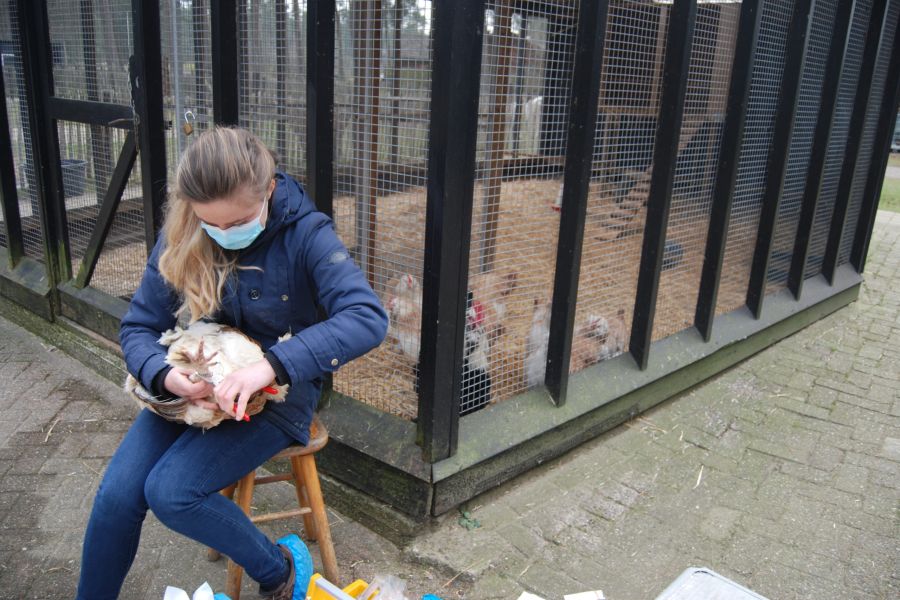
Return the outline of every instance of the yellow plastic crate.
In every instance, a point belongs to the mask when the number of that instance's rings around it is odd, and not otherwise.
[[[307,593],[307,600],[354,600],[369,586],[364,580],[358,579],[342,589],[323,578],[320,574],[316,573],[311,577]]]

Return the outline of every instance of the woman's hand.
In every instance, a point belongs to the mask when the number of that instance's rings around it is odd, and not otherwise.
[[[214,389],[212,385],[205,381],[194,382],[189,378],[192,372],[187,370],[176,368],[172,368],[168,373],[164,381],[165,388],[174,395],[193,401],[206,399],[213,395]]]
[[[219,408],[223,411],[234,416],[238,420],[243,420],[247,404],[253,394],[272,383],[276,375],[269,362],[264,359],[233,372],[226,376],[215,388],[215,398]]]

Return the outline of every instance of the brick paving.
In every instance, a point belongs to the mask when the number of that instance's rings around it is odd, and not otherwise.
[[[429,590],[445,598],[506,599],[527,590],[550,599],[581,590],[602,588],[610,599],[652,599],[687,566],[707,566],[771,598],[900,598],[900,352],[900,215],[879,212],[860,300],[656,409],[473,501],[466,507],[481,526],[470,531],[457,523],[458,514],[448,514],[410,545],[401,549],[336,512],[330,512],[339,562],[347,577],[370,579],[376,573],[394,573],[408,580],[416,595]],[[99,477],[136,410],[114,385],[5,319],[0,323],[0,598],[72,598],[77,578],[81,538]],[[200,546],[166,530],[150,516],[122,598],[160,599],[167,583],[193,589],[205,580],[221,590],[225,564],[207,562]],[[294,501],[287,484],[276,484],[255,495],[255,503],[279,509]],[[282,535],[288,524],[270,526],[270,535]],[[247,577],[244,598],[257,597]]]
[[[0,600],[73,599],[77,583],[83,535],[101,473],[136,413],[137,407],[114,385],[39,338],[0,317]],[[164,528],[150,513],[143,529],[138,555],[121,593],[122,599],[160,600],[168,584],[192,591],[206,580],[218,591],[224,590],[225,561],[207,562],[205,548]],[[420,595],[442,585],[453,576],[442,570],[403,560],[400,548],[329,508],[329,517],[339,565],[346,583],[358,577],[370,582],[376,573],[392,573],[410,582],[410,588]],[[287,482],[258,487],[254,495],[254,508],[264,513],[296,508],[296,496]],[[286,521],[263,525],[272,540],[298,529],[298,523]],[[467,581],[456,580],[445,590],[464,596],[471,586]],[[242,598],[257,598],[256,585],[245,575]],[[311,544],[314,561],[320,565],[317,549]]]

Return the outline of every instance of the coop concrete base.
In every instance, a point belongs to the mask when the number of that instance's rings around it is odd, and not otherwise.
[[[336,479],[416,518],[439,515],[473,497],[608,430],[741,361],[857,299],[861,278],[850,266],[840,268],[832,287],[821,277],[806,282],[802,298],[797,302],[787,290],[766,297],[763,318],[756,320],[745,307],[717,318],[712,338],[707,344],[693,328],[653,344],[650,368],[641,372],[627,353],[573,375],[566,404],[556,408],[545,390],[533,390],[460,419],[458,454],[432,465],[425,464],[415,443],[416,425],[383,413],[354,400],[333,393],[321,413],[333,436],[322,458],[323,469]]]
[[[47,320],[52,319],[50,288],[44,265],[29,257],[23,257],[14,270],[9,267],[10,262],[8,253],[6,249],[0,247],[0,297],[25,307]]]
[[[128,303],[120,298],[116,298],[90,287],[78,288],[68,283],[59,286],[60,298],[60,310],[62,315],[78,323],[82,323],[108,340],[118,340],[118,334],[120,323],[128,308]]]

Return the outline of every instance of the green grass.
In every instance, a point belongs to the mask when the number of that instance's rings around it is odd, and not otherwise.
[[[881,210],[886,210],[894,212],[900,212],[900,179],[890,178],[885,177],[878,208]]]

